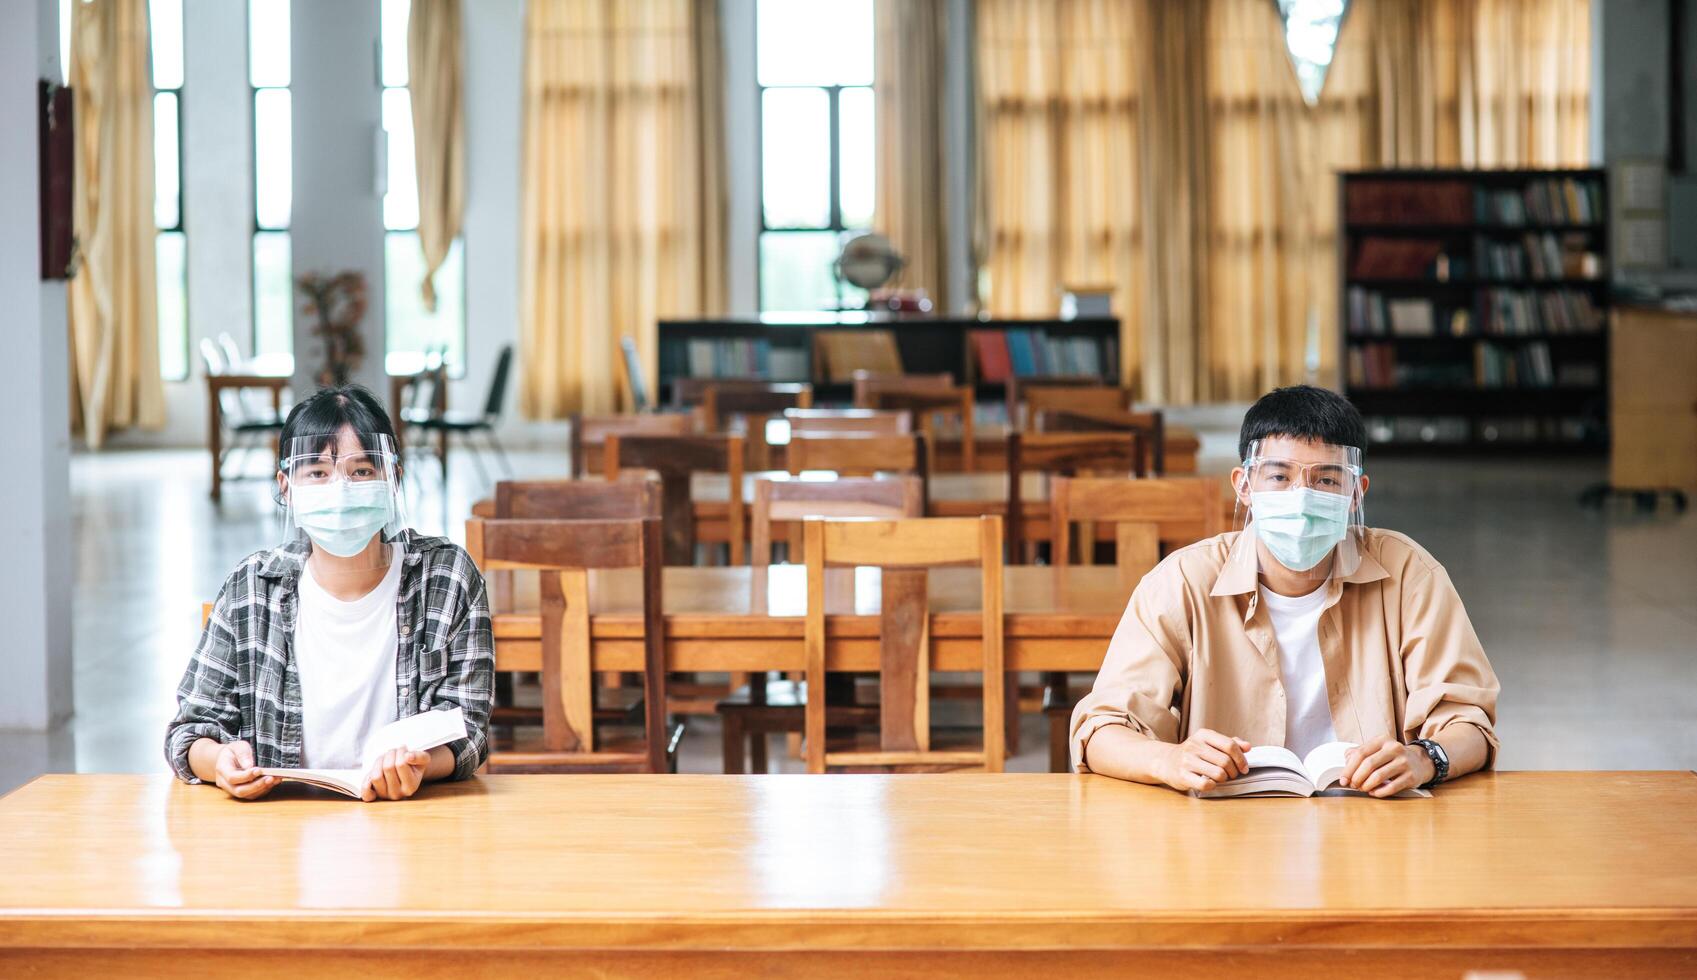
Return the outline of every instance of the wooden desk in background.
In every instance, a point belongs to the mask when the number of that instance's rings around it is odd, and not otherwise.
[[[256,388],[271,389],[273,411],[281,417],[283,393],[292,384],[292,373],[228,373],[224,374],[210,374],[206,376],[208,397],[208,444],[212,459],[210,495],[215,502],[221,500],[223,438],[223,415],[220,396],[223,391]]]
[[[236,803],[211,787],[180,785],[166,775],[43,776],[0,802],[0,974],[537,976],[571,972],[656,976],[874,976],[923,970],[979,976],[1468,976],[1691,976],[1697,969],[1697,779],[1689,773],[1501,773],[1469,777],[1420,802],[1349,799],[1198,801],[1167,790],[1072,775],[809,776],[508,776],[429,786],[409,802],[362,804],[287,785],[260,803]]]

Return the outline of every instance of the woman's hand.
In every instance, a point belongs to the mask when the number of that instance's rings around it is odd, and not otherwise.
[[[1221,783],[1247,772],[1249,768],[1244,754],[1251,746],[1248,741],[1203,728],[1191,734],[1184,742],[1173,746],[1167,764],[1159,777],[1170,787],[1183,791],[1206,792]]]
[[[1376,797],[1387,798],[1408,789],[1422,786],[1433,778],[1435,771],[1432,761],[1424,749],[1414,745],[1405,745],[1395,738],[1381,736],[1348,751],[1339,785],[1367,792]]]
[[[265,795],[280,782],[276,777],[261,776],[255,764],[253,749],[246,740],[222,744],[218,749],[214,763],[215,784],[233,798],[240,800],[255,800]]]
[[[430,753],[399,748],[384,753],[373,766],[371,778],[361,798],[367,802],[377,799],[398,800],[407,798],[414,794],[423,781],[431,759]]]

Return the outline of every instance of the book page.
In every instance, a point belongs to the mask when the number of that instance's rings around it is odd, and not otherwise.
[[[1312,782],[1316,791],[1322,790],[1339,780],[1346,768],[1345,762],[1348,751],[1356,747],[1357,743],[1337,741],[1323,744],[1312,749],[1302,761],[1302,768]]]
[[[446,711],[424,711],[391,723],[379,729],[368,738],[362,758],[362,771],[368,773],[383,754],[393,749],[405,748],[414,751],[426,751],[467,736],[462,709],[457,707]]]
[[[313,769],[263,768],[258,771],[263,775],[274,776],[280,779],[296,781],[336,791],[357,798],[362,797],[365,786],[365,773],[357,769]]]
[[[1300,773],[1305,773],[1305,768],[1302,760],[1289,750],[1281,746],[1265,745],[1252,746],[1245,754],[1247,763],[1252,770],[1265,767],[1285,769]]]

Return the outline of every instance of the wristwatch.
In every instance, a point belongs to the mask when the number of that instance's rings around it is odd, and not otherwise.
[[[1415,739],[1412,744],[1419,746],[1426,752],[1434,768],[1433,778],[1419,788],[1427,789],[1446,780],[1449,772],[1450,764],[1447,754],[1440,744],[1430,739]]]

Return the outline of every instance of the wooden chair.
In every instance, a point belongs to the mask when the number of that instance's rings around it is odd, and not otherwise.
[[[786,466],[791,474],[824,470],[832,471],[841,476],[869,476],[879,473],[915,474],[925,479],[928,469],[925,437],[921,435],[803,434],[792,438],[786,451]]]
[[[696,409],[703,431],[714,433],[730,431],[731,420],[738,418],[743,419],[745,443],[749,454],[746,466],[753,471],[772,469],[770,445],[767,440],[767,422],[789,409],[807,409],[812,407],[813,391],[811,384],[747,381],[705,380],[701,385]],[[679,379],[674,385],[674,393],[689,397],[685,382],[700,379]]]
[[[1033,414],[1033,427],[1036,432],[1092,432],[1111,431],[1136,432],[1141,434],[1145,449],[1146,468],[1152,476],[1166,476],[1166,436],[1163,412],[1156,410],[1144,412],[1073,409],[1042,408]]]
[[[1221,501],[1223,487],[1219,479],[1195,477],[1134,479],[1056,477],[1050,485],[1051,553],[1055,566],[1071,564],[1073,521],[1112,523],[1115,528],[1115,558],[1121,585],[1127,596],[1166,553],[1225,531]],[[1070,717],[1075,702],[1065,672],[1045,675],[1043,710],[1049,725],[1050,771],[1069,772],[1068,748]],[[1094,557],[1093,540],[1087,539],[1079,553],[1088,565]]]
[[[823,690],[828,670],[829,627],[825,607],[825,569],[843,566],[879,566],[882,594],[880,632],[880,727],[875,748],[827,746],[827,709],[824,698],[807,698],[804,711],[807,771],[820,774],[832,768],[931,771],[965,768],[1002,772],[1005,757],[1003,609],[1001,519],[990,516],[975,518],[927,518],[891,521],[806,521],[804,531],[808,597],[804,630],[805,680],[810,690]],[[939,565],[978,565],[982,590],[982,737],[977,748],[953,751],[934,747],[930,722],[928,569]]]
[[[1126,399],[1113,406],[1122,410],[1130,406],[1129,391],[1104,384],[1103,379],[1095,375],[1041,375],[1021,377],[1013,376],[1006,381],[1005,396],[1009,427],[1029,432],[1036,409],[1029,405],[1030,393],[1035,390],[1041,393],[1039,398],[1050,397],[1064,401],[1066,391],[1122,392]],[[1089,404],[1106,408],[1106,403],[1096,400],[1104,396],[1087,394],[1068,404]]]
[[[912,433],[912,421],[910,413],[903,411],[888,411],[865,409],[789,409],[784,412],[784,418],[788,422],[792,438],[797,434],[851,434],[874,435],[903,435]]]
[[[658,414],[626,415],[571,416],[569,428],[569,450],[572,475],[580,479],[604,470],[606,439],[611,436],[686,436],[694,431],[695,419],[687,413],[662,413]]]
[[[540,669],[543,681],[543,723],[540,745],[497,738],[486,768],[491,773],[632,772],[673,772],[681,726],[672,729],[666,718],[667,693],[662,612],[661,531],[658,519],[623,521],[475,520],[484,567],[493,570],[534,570],[540,574],[542,630],[539,664],[497,663],[497,670]],[[590,634],[589,574],[592,569],[639,568],[642,576],[643,674],[640,733],[636,738],[603,735],[597,728],[593,655]]]
[[[845,478],[828,481],[804,481],[758,480],[751,510],[752,564],[758,569],[769,565],[773,521],[790,521],[790,559],[801,556],[802,520],[824,518],[902,519],[923,517],[920,481],[914,476],[887,478]],[[718,705],[723,735],[725,773],[743,773],[745,748],[754,773],[767,772],[766,736],[773,733],[788,733],[798,746],[804,723],[805,690],[797,676],[778,680],[756,678],[757,683],[739,688]],[[852,684],[842,696],[832,695],[829,713],[834,724],[877,724],[877,705],[855,705]]]
[[[968,472],[976,470],[975,397],[972,387],[955,385],[950,374],[881,376],[858,371],[854,378],[853,399],[856,408],[906,411],[915,417],[914,427],[927,437],[929,470],[936,473],[937,433],[935,421],[938,414],[956,415],[960,419],[962,446],[962,469]]]
[[[661,485],[651,480],[627,480],[616,482],[581,480],[539,480],[535,481],[501,481],[496,484],[495,517],[503,519],[627,520],[661,516]]]
[[[1051,474],[1074,475],[1085,472],[1120,475],[1143,475],[1143,457],[1140,433],[1130,432],[1038,433],[1009,432],[1006,443],[1008,551],[1009,562],[1022,563],[1027,559],[1026,548],[1035,543],[1025,529],[1022,488],[1023,476],[1027,471]]]
[[[729,563],[734,566],[744,562],[743,438],[735,435],[654,436],[608,435],[606,439],[606,477],[610,481],[619,479],[621,471],[632,469],[652,470],[660,475],[665,558],[667,565],[693,565],[696,540],[694,512],[691,496],[691,476],[698,472],[725,473],[728,480]]]
[[[864,328],[850,329],[822,329],[813,332],[813,346],[812,377],[834,383],[848,382],[860,371],[894,375],[902,373],[902,364],[894,332],[887,328]]]

